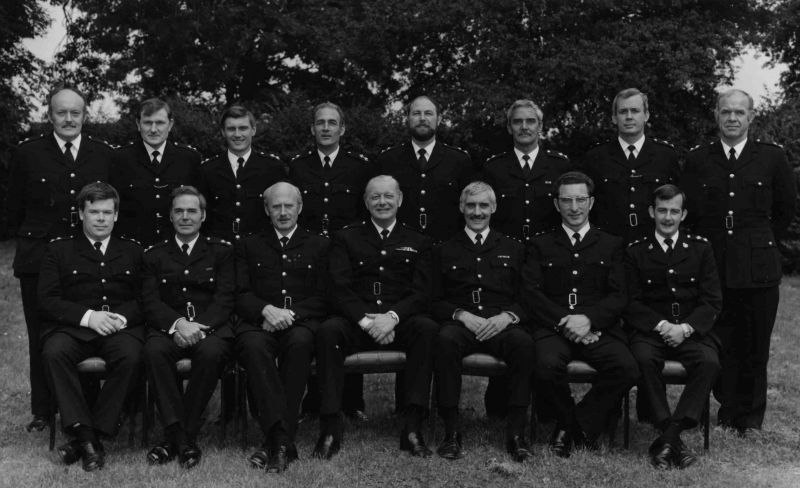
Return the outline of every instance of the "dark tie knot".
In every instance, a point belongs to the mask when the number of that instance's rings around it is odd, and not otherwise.
[[[239,166],[240,168],[245,162],[245,161],[243,157],[239,157],[238,156],[237,163]]]
[[[183,254],[188,255],[189,253],[189,247],[188,243],[183,243],[181,247]]]
[[[635,146],[632,144],[627,146],[627,148],[629,152],[628,159],[630,161],[635,161],[636,157],[635,154]]]
[[[326,155],[323,159],[323,166],[326,170],[327,169],[331,167],[331,161],[330,157]]]
[[[95,241],[94,243],[94,247],[96,251],[102,253],[102,242],[100,241]]]
[[[575,245],[579,244],[581,240],[581,236],[579,232],[575,232],[572,235],[573,240],[574,238],[574,245]]]
[[[283,236],[279,239],[282,247],[285,247],[289,240],[290,239],[286,236]]]
[[[380,233],[382,239],[385,240],[387,239],[390,233],[391,232],[387,229],[383,229]]]
[[[70,150],[72,146],[72,143],[68,141],[64,144],[65,150]]]
[[[734,161],[736,160],[736,152],[734,148],[732,146],[729,151],[729,160]]]
[[[153,165],[157,165],[159,162],[158,156],[159,157],[160,156],[160,152],[156,150],[157,151],[153,151],[151,154],[152,157],[151,162]]]
[[[482,234],[478,233],[475,237],[475,242],[476,246],[481,246],[482,244],[483,238]]]
[[[425,148],[420,148],[418,151],[419,158],[425,158],[427,152]]]
[[[670,238],[668,237],[664,239],[664,242],[667,247],[667,251],[671,251],[673,247],[673,240]]]

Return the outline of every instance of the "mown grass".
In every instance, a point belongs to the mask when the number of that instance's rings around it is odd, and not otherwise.
[[[484,419],[482,401],[484,379],[467,377],[462,403],[466,458],[452,463],[436,457],[427,460],[413,459],[398,450],[397,423],[392,413],[393,401],[392,375],[367,376],[366,393],[370,422],[346,428],[344,451],[329,463],[308,459],[317,434],[317,421],[301,424],[298,442],[301,458],[279,477],[250,469],[245,460],[261,440],[255,422],[250,421],[249,446],[243,451],[234,432],[229,428],[227,447],[219,448],[218,427],[208,422],[200,441],[205,454],[200,467],[188,472],[174,464],[150,468],[145,461],[146,450],[138,445],[131,449],[127,445],[127,427],[123,427],[116,439],[105,444],[110,453],[105,470],[97,473],[84,473],[79,465],[61,466],[55,453],[47,450],[47,433],[25,433],[23,426],[30,420],[27,372],[27,342],[17,282],[11,274],[12,242],[0,244],[0,317],[0,379],[0,487],[249,487],[253,486],[346,487],[459,487],[518,486],[571,487],[800,487],[800,353],[800,330],[795,323],[800,309],[800,278],[786,278],[781,290],[781,306],[773,337],[768,410],[764,432],[744,439],[719,429],[712,430],[711,451],[703,454],[701,433],[698,429],[685,437],[688,444],[700,456],[697,465],[685,471],[656,472],[650,467],[644,454],[655,433],[650,427],[632,421],[630,449],[603,450],[599,453],[577,451],[568,461],[551,456],[543,443],[552,425],[540,425],[534,460],[521,466],[509,460],[502,447],[502,424]],[[216,396],[206,413],[212,420],[219,410]],[[681,388],[669,388],[673,401]],[[57,443],[63,442],[63,435],[59,433]],[[150,439],[159,437],[158,428]],[[713,405],[712,422],[716,419]]]

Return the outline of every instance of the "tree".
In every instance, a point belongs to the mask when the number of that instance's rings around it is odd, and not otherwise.
[[[800,95],[800,36],[797,31],[800,24],[800,0],[783,0],[774,7],[774,14],[771,18],[772,22],[764,32],[762,42],[771,56],[773,63],[784,63],[788,65],[788,69],[781,75],[781,84],[786,96],[791,97]]]

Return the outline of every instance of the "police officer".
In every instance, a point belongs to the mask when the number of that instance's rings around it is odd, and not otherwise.
[[[310,369],[314,344],[314,333],[325,318],[329,309],[326,298],[328,239],[298,226],[298,217],[304,209],[300,189],[288,183],[280,181],[264,191],[264,209],[270,215],[271,227],[244,239],[237,248],[237,314],[241,319],[236,328],[236,348],[239,359],[246,371],[249,391],[259,412],[258,420],[265,438],[264,446],[249,457],[250,465],[272,472],[282,472],[290,462],[297,458],[295,439],[298,412]]]
[[[554,182],[554,204],[561,215],[562,224],[553,230],[534,237],[528,249],[524,278],[525,300],[532,318],[536,360],[535,373],[540,381],[549,388],[548,397],[552,398],[556,408],[557,426],[551,441],[551,449],[557,456],[568,457],[575,446],[595,448],[598,437],[605,429],[610,413],[639,376],[637,365],[626,345],[619,320],[627,301],[624,272],[622,239],[589,225],[589,213],[594,203],[592,179],[580,172],[567,172]],[[598,371],[598,377],[579,404],[574,404],[567,379],[567,363],[574,358],[584,360]]]
[[[140,104],[136,124],[142,139],[116,149],[110,177],[111,184],[118,188],[123,205],[120,223],[115,234],[137,239],[145,248],[166,239],[173,233],[170,217],[170,193],[174,188],[184,185],[198,186],[200,179],[200,154],[193,149],[167,140],[174,123],[171,106],[163,100],[151,97]]]
[[[456,147],[447,145],[436,139],[436,130],[442,119],[440,108],[434,100],[426,96],[416,97],[406,108],[407,126],[411,137],[411,141],[389,148],[380,153],[376,161],[378,173],[392,176],[397,179],[406,196],[405,205],[399,210],[398,217],[400,221],[437,241],[444,241],[460,229],[462,223],[458,205],[460,189],[471,181],[476,172],[471,159],[466,152]]]
[[[542,148],[539,141],[543,122],[543,112],[532,100],[521,99],[514,102],[507,111],[507,131],[513,136],[514,150],[496,155],[487,160],[482,170],[484,179],[494,188],[498,198],[497,211],[493,218],[495,228],[506,235],[526,243],[537,233],[549,229],[558,224],[559,220],[558,213],[553,210],[552,203],[553,197],[552,193],[553,183],[560,175],[571,169],[571,164],[566,155],[559,152]]]
[[[626,253],[625,266],[630,299],[624,315],[625,324],[632,332],[631,349],[641,371],[640,394],[647,397],[653,409],[653,421],[662,434],[652,443],[649,452],[652,464],[659,469],[689,467],[696,459],[685,447],[680,437],[681,432],[698,424],[710,391],[719,371],[718,340],[712,328],[722,306],[722,294],[712,249],[705,238],[687,234],[678,230],[687,213],[684,207],[685,196],[675,185],[667,184],[656,189],[649,212],[655,223],[655,233],[629,245]],[[688,373],[687,381],[674,412],[670,414],[661,373],[666,359],[674,359],[683,364]]]
[[[437,450],[439,455],[448,459],[457,459],[463,456],[458,428],[458,407],[461,388],[461,366],[463,357],[475,352],[486,352],[502,359],[508,364],[510,381],[508,392],[510,407],[507,419],[506,449],[515,461],[521,462],[532,456],[524,432],[527,408],[530,402],[530,377],[533,367],[533,340],[523,325],[528,316],[521,304],[521,275],[525,251],[522,244],[490,228],[490,220],[496,209],[495,191],[485,183],[478,181],[469,184],[462,192],[460,206],[467,224],[464,229],[438,247],[435,298],[432,309],[435,317],[441,324],[436,344],[435,367],[437,378],[439,412],[445,423],[445,438]]]
[[[269,227],[269,221],[264,213],[261,195],[267,187],[286,178],[286,167],[277,155],[253,151],[252,140],[256,133],[256,121],[252,112],[239,105],[232,105],[223,112],[220,122],[220,130],[227,144],[227,151],[214,158],[203,161],[201,168],[202,181],[200,189],[208,201],[208,218],[204,228],[204,233],[236,243],[242,237]]]
[[[314,457],[329,459],[340,450],[342,436],[341,403],[344,374],[343,365],[346,355],[365,349],[391,348],[405,351],[407,356],[403,408],[404,425],[399,447],[414,456],[427,457],[432,454],[421,435],[421,422],[428,404],[433,358],[433,349],[438,325],[426,315],[431,293],[431,246],[429,238],[398,222],[396,214],[404,196],[395,178],[383,175],[372,178],[365,189],[364,200],[371,215],[371,220],[344,228],[334,235],[330,253],[331,295],[340,315],[327,319],[316,333],[316,355],[322,395],[320,434],[314,450]]]
[[[754,117],[753,100],[746,92],[734,89],[719,94],[715,114],[720,133],[720,139],[693,149],[687,159],[681,186],[688,195],[688,225],[696,233],[709,239],[713,248],[723,289],[723,306],[716,329],[722,344],[720,355],[722,371],[714,393],[721,404],[717,417],[720,425],[737,429],[742,436],[750,429],[761,429],[767,398],[767,365],[769,357],[770,339],[778,307],[781,272],[781,258],[776,241],[784,235],[795,214],[796,184],[784,150],[778,146],[748,138],[749,126]]]
[[[119,200],[117,192],[108,183],[96,182],[83,187],[77,197],[78,214],[83,228],[75,237],[52,240],[43,258],[38,291],[41,316],[43,348],[42,355],[45,375],[56,400],[64,429],[73,439],[57,450],[65,465],[81,460],[84,471],[95,471],[105,465],[105,452],[98,437],[115,435],[125,399],[133,388],[140,373],[144,323],[139,303],[142,259],[142,249],[134,242],[110,236],[118,216]],[[107,371],[102,388],[95,402],[90,405],[82,390],[77,364],[91,356],[100,356],[105,360]]]
[[[200,229],[206,215],[206,200],[192,185],[174,188],[170,195],[170,219],[175,230],[172,237],[147,249],[143,285],[143,303],[149,331],[144,351],[144,360],[151,389],[155,395],[165,432],[165,439],[148,452],[147,461],[151,464],[165,464],[177,456],[181,466],[188,469],[198,465],[202,453],[196,443],[203,411],[215,388],[222,371],[231,358],[233,335],[230,326],[230,315],[234,307],[235,279],[234,257],[231,244],[216,238],[201,236]],[[191,373],[185,391],[181,392],[177,364],[181,358],[191,358]]]
[[[617,138],[595,146],[587,152],[581,165],[581,170],[591,177],[596,184],[595,193],[598,202],[593,209],[593,219],[599,227],[607,232],[623,237],[626,243],[648,236],[653,233],[653,224],[647,213],[652,193],[659,186],[669,183],[677,183],[680,171],[677,152],[670,143],[644,135],[645,126],[649,118],[648,96],[635,88],[629,88],[621,91],[616,95],[612,104],[612,121],[617,127]]]
[[[53,134],[36,137],[21,143],[14,153],[10,162],[7,204],[9,232],[16,237],[16,252],[13,263],[14,274],[20,281],[21,295],[29,342],[32,422],[26,426],[28,431],[41,431],[46,427],[52,404],[41,362],[41,329],[38,316],[37,289],[42,258],[47,242],[52,238],[81,234],[80,213],[75,198],[83,186],[93,181],[108,181],[111,147],[82,134],[82,127],[87,115],[86,101],[81,93],[72,87],[57,86],[48,96],[48,117],[53,127]]]

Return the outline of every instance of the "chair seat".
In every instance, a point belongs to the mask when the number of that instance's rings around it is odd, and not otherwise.
[[[363,351],[350,355],[345,358],[344,365],[347,371],[353,373],[387,373],[400,371],[405,369],[406,356],[405,352],[388,350],[376,350],[374,351]]]
[[[488,354],[480,353],[475,353],[467,356],[462,359],[462,374],[473,376],[497,376],[504,375],[507,370],[507,366],[504,361]]]
[[[100,357],[90,357],[80,362],[77,366],[77,372],[85,374],[106,374],[106,363],[104,359]]]
[[[567,371],[569,382],[576,383],[591,383],[595,380],[598,373],[597,370],[584,361],[577,360],[573,360],[568,363]]]
[[[685,384],[688,373],[681,362],[676,361],[666,360],[664,366],[662,374],[665,384]]]
[[[178,360],[176,364],[178,375],[187,375],[191,373],[191,369],[192,363],[191,359],[187,358],[183,358]]]

